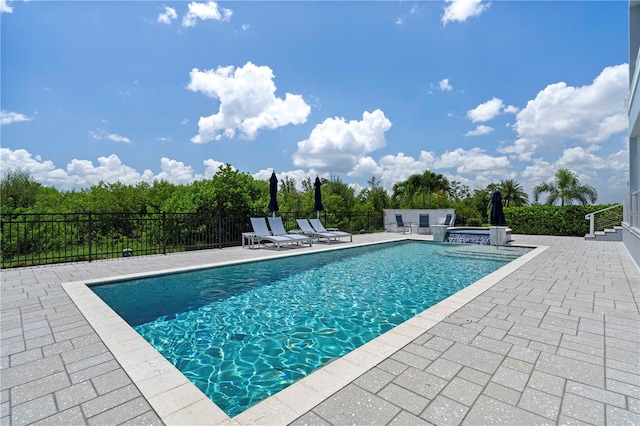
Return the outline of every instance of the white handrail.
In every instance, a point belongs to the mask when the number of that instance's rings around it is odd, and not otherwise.
[[[609,210],[623,206],[623,209],[624,208],[623,204],[616,204],[618,205],[611,206],[585,215],[585,219],[590,221],[589,231],[589,235],[593,236],[595,232],[595,217],[596,215]]]

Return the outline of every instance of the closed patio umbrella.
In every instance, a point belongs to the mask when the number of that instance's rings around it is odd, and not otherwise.
[[[502,226],[506,225],[506,221],[505,216],[503,211],[502,198],[500,191],[495,191],[493,195],[491,204],[490,220],[490,224],[496,226]]]
[[[275,212],[279,210],[277,199],[277,191],[278,181],[275,172],[273,172],[270,179],[270,201],[268,207],[274,217],[275,217]]]
[[[317,176],[314,183],[314,192],[315,198],[314,209],[317,213],[317,218],[319,218],[319,212],[323,210],[324,210],[322,203],[321,186],[321,182],[318,176]]]
[[[503,209],[502,201],[502,197],[500,192],[496,190],[493,195],[491,205],[490,220],[490,224],[496,226],[496,247],[498,247],[499,234],[497,231],[497,226],[506,226],[506,221]]]

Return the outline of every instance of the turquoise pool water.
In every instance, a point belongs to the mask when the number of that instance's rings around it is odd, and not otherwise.
[[[100,297],[231,417],[306,376],[316,369],[364,344],[523,254],[530,249],[442,244],[409,241],[352,248],[127,281],[91,286],[92,290]]]

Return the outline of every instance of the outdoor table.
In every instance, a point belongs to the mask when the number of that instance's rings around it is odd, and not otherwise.
[[[260,241],[259,237],[253,232],[246,232],[242,233],[242,248],[246,247],[245,246],[245,242],[248,242],[247,243],[250,248],[254,248],[255,243]]]

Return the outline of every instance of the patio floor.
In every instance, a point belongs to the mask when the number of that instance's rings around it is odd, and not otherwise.
[[[123,424],[244,424],[319,424],[330,425],[357,424],[458,424],[506,425],[545,424],[640,425],[640,272],[621,242],[593,242],[578,238],[514,235],[515,244],[538,246],[534,254],[518,260],[279,393],[230,420],[222,412],[110,311],[99,304],[82,283],[106,278],[308,252],[396,238],[431,238],[421,236],[386,233],[355,235],[353,243],[316,244],[302,248],[277,250],[236,248],[6,270],[1,271],[0,425],[52,424],[68,425]]]

